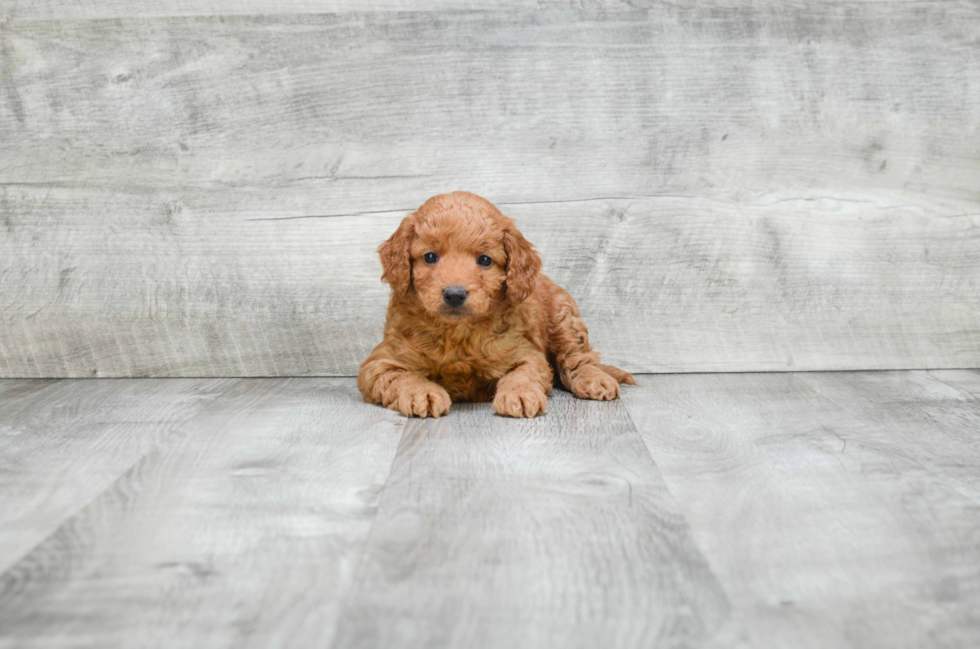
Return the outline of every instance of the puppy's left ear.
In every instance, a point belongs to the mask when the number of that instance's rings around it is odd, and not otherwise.
[[[398,229],[378,249],[383,269],[382,280],[390,284],[394,292],[405,294],[411,285],[411,261],[410,250],[415,228],[415,212],[403,219]]]
[[[503,243],[507,255],[506,278],[506,297],[511,303],[516,304],[524,301],[533,293],[538,275],[541,270],[541,258],[530,243],[521,234],[510,219],[503,234]]]

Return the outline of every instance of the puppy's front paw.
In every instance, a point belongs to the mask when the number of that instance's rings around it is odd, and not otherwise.
[[[599,364],[597,366],[615,379],[621,384],[626,384],[636,386],[637,383],[634,377],[629,373],[614,366]]]
[[[595,365],[581,365],[572,372],[569,383],[566,387],[578,398],[596,400],[611,400],[620,398],[619,381]]]
[[[451,403],[451,399],[447,391],[442,387],[430,381],[422,383],[410,383],[399,387],[397,398],[386,406],[393,409],[408,417],[439,417],[448,413]]]
[[[493,407],[498,414],[517,418],[530,418],[540,414],[544,414],[547,401],[547,396],[540,388],[528,386],[520,389],[514,388],[498,391],[493,401]]]

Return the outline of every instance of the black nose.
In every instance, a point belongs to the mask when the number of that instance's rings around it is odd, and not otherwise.
[[[446,287],[443,291],[443,298],[446,304],[452,307],[458,307],[463,304],[467,297],[467,291],[462,286],[455,285]]]

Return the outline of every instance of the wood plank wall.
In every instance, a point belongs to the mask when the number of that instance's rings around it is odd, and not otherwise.
[[[110,0],[66,6],[53,0],[7,0],[0,9],[0,376],[262,376],[351,374],[380,338],[387,293],[374,250],[406,213],[435,193],[467,188],[499,204],[543,252],[546,272],[573,292],[604,358],[634,371],[655,372],[979,367],[980,363],[980,5],[970,2],[658,3],[503,3],[503,10],[475,11],[469,2],[211,2]]]

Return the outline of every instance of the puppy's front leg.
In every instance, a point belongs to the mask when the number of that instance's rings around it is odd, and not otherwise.
[[[412,371],[393,358],[372,354],[361,367],[357,382],[365,401],[379,404],[399,412],[408,417],[439,417],[449,412],[451,399],[447,391],[418,372]]]
[[[553,381],[552,371],[544,353],[537,351],[528,351],[521,358],[519,362],[513,369],[498,380],[493,405],[496,412],[501,415],[519,418],[536,416],[545,412],[547,397],[551,392]]]

